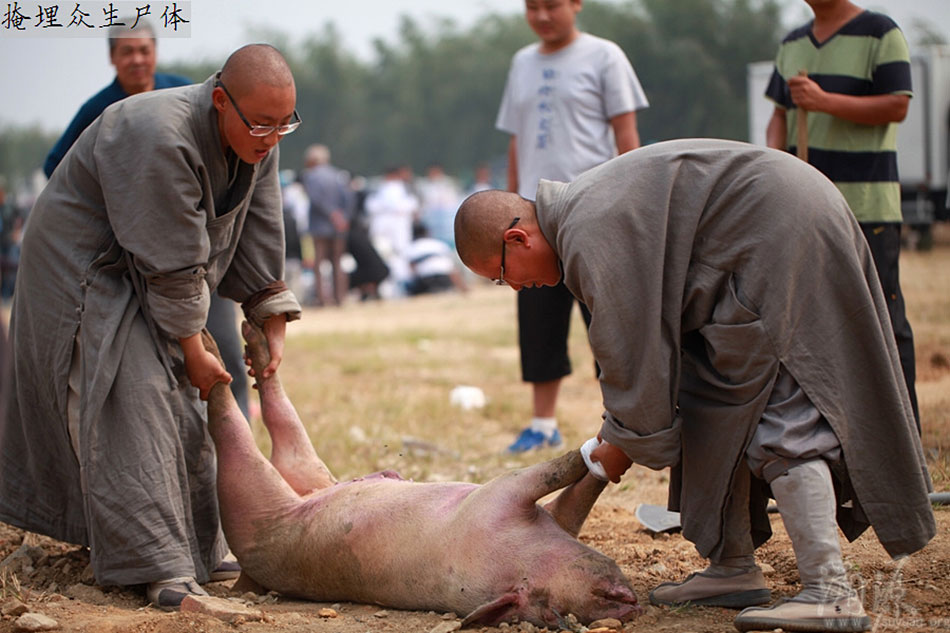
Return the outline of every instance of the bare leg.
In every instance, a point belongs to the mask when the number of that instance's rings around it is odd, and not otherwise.
[[[532,383],[534,417],[547,418],[555,417],[556,404],[561,383],[561,378],[549,381]]]
[[[262,417],[272,440],[271,462],[281,475],[298,494],[304,495],[313,490],[332,486],[336,480],[317,454],[292,404],[286,395],[276,373],[271,378],[261,379],[263,370],[270,361],[269,351],[263,332],[245,321],[242,325],[242,332],[246,342],[245,352],[247,360],[254,371],[257,390],[260,396]]]

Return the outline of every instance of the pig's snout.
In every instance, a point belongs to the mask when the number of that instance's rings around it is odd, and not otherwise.
[[[564,585],[556,588],[555,593],[563,592],[560,599],[555,599],[552,603],[562,608],[566,607],[583,623],[605,618],[612,618],[622,621],[629,621],[643,612],[634,591],[625,577],[613,561],[597,553],[592,552],[570,566],[570,570],[561,576],[567,581]]]
[[[615,585],[604,590],[596,589],[593,592],[594,613],[601,614],[598,618],[608,617],[623,621],[627,621],[640,615],[643,611],[633,590],[626,585]]]
[[[563,602],[554,600],[537,611],[538,617],[525,619],[541,621],[536,623],[568,630],[572,628],[571,623],[564,618],[567,614],[573,615],[581,624],[588,624],[594,621],[610,618],[626,622],[639,616],[643,611],[633,591],[624,585],[606,591],[594,588],[585,596],[577,593],[572,599]]]

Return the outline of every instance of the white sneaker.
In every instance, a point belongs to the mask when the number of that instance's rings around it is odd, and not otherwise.
[[[867,615],[860,600],[854,595],[829,602],[815,603],[803,602],[793,598],[780,600],[770,607],[749,607],[740,612],[733,622],[738,631],[772,631],[779,628],[787,632],[815,632],[860,633],[871,629],[871,620]]]

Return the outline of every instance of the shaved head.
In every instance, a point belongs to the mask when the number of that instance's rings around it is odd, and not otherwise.
[[[282,138],[278,128],[291,122],[296,113],[296,89],[292,74],[286,60],[276,48],[265,44],[251,44],[238,49],[229,56],[211,93],[211,99],[218,114],[217,122],[222,148],[225,152],[232,151],[245,163],[254,164],[264,159]],[[249,133],[255,127],[264,128],[266,134],[262,136]]]
[[[265,44],[251,44],[238,49],[229,56],[221,72],[221,80],[236,99],[253,92],[255,88],[265,85],[281,88],[295,85],[289,66],[281,53],[275,47]]]
[[[459,207],[455,220],[455,240],[459,257],[467,267],[482,262],[500,253],[503,234],[514,218],[520,216],[520,222],[526,225],[536,224],[535,208],[533,203],[516,194],[500,190],[486,190],[470,195]]]

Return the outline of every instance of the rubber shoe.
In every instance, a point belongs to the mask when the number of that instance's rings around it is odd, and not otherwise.
[[[191,577],[178,577],[147,584],[147,598],[151,604],[165,611],[177,611],[186,595],[199,595],[208,596],[207,592]]]
[[[210,573],[210,582],[217,582],[235,579],[238,578],[241,572],[241,566],[237,561],[223,560],[217,568]]]
[[[769,607],[750,607],[739,613],[733,622],[738,631],[772,631],[779,628],[787,632],[815,632],[860,633],[871,629],[871,622],[858,598],[854,596],[823,603],[810,603],[792,599],[782,599]]]
[[[555,429],[553,435],[549,438],[539,431],[534,430],[530,428],[524,428],[515,441],[507,448],[507,452],[512,453],[521,453],[533,450],[545,448],[555,448],[561,446],[563,442],[561,435],[557,429]]]
[[[742,608],[767,603],[772,599],[760,569],[756,569],[724,577],[707,575],[702,572],[693,572],[684,581],[662,583],[649,593],[649,601],[655,606],[680,606],[684,605],[709,606],[732,608]]]

